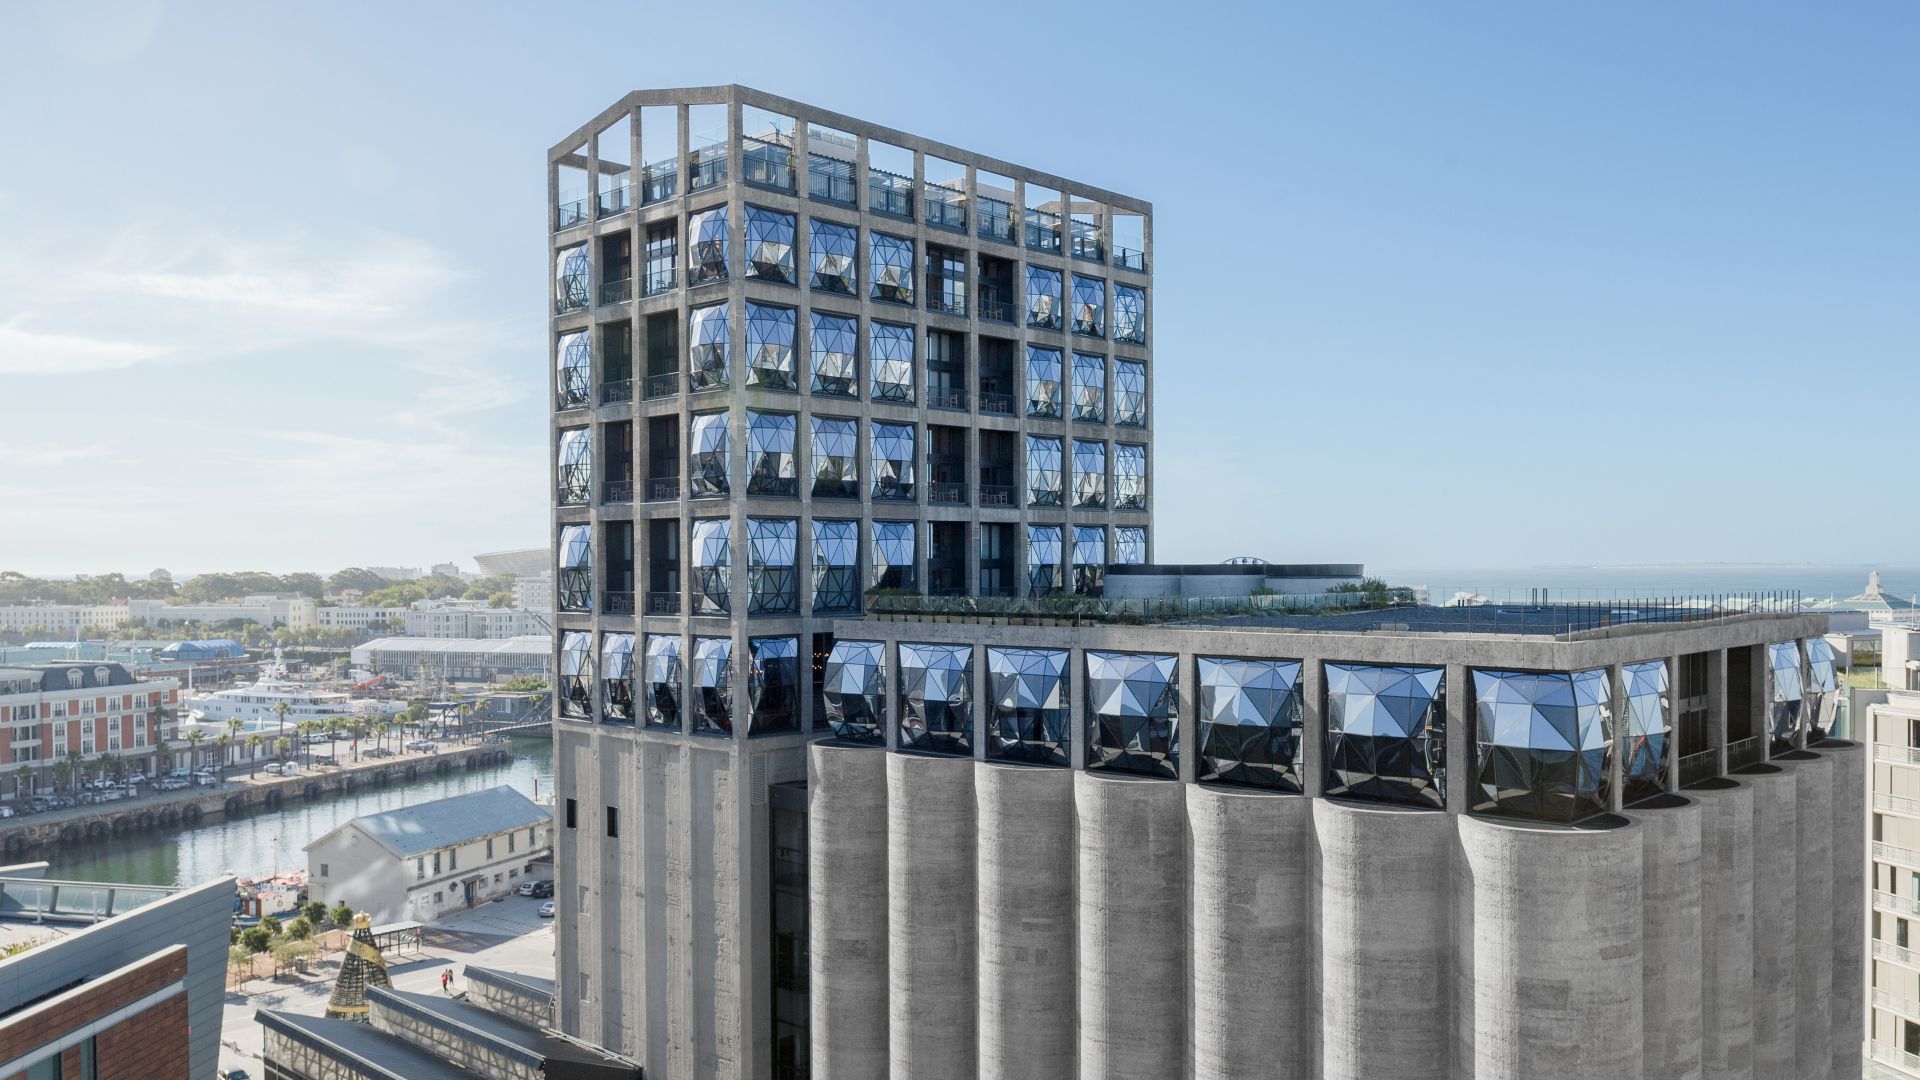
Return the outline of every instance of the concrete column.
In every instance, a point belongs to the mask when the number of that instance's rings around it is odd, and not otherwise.
[[[1716,779],[1689,789],[1686,795],[1701,806],[1702,932],[1702,1080],[1753,1080],[1751,1039],[1753,1023],[1753,858],[1754,788],[1729,779]]]
[[[1078,878],[1079,1076],[1084,1080],[1163,1080],[1186,1075],[1188,965],[1185,933],[1188,871],[1184,785],[1160,780],[1080,772],[1075,775],[1075,802],[1079,819]]]
[[[1311,803],[1306,798],[1195,784],[1185,788],[1192,849],[1191,980],[1191,1056],[1194,1080],[1238,1080],[1256,1076],[1273,1080],[1309,1080],[1313,1075],[1307,1004],[1311,996],[1310,970],[1300,964],[1311,928],[1307,916],[1308,867],[1305,840],[1311,828]]]
[[[860,1080],[883,1080],[888,1074],[888,875],[886,753],[880,750],[816,743],[809,748],[809,762],[810,1060],[821,1075]]]
[[[1718,765],[1716,775],[1725,777],[1728,770],[1726,747],[1729,729],[1727,708],[1728,672],[1728,650],[1720,649],[1709,652],[1708,671],[1709,695],[1709,739],[1717,754]]]
[[[1607,667],[1607,682],[1609,690],[1609,712],[1612,731],[1612,751],[1608,764],[1609,809],[1617,813],[1623,809],[1624,765],[1628,743],[1626,731],[1628,722],[1623,667],[1617,663]]]
[[[1443,706],[1446,724],[1445,737],[1445,799],[1448,813],[1465,814],[1471,810],[1474,785],[1474,721],[1470,675],[1466,665],[1449,663],[1446,668]]]
[[[1073,773],[1065,769],[1043,769],[1016,765],[978,764],[975,774],[975,799],[979,833],[977,857],[978,911],[979,1076],[984,1080],[1060,1080],[1075,1074],[1076,1040],[1074,868],[1075,860]]]
[[[976,932],[974,763],[969,759],[891,753],[886,756],[889,903],[888,1002],[890,1077],[894,1080],[972,1080],[976,1075]]]
[[[1642,858],[1643,829],[1635,822],[1620,818],[1618,827],[1575,830],[1468,816],[1458,819],[1462,872],[1456,903],[1473,905],[1471,1002],[1462,1001],[1461,1024],[1472,1024],[1472,1074],[1476,1080],[1632,1080],[1641,1076]]]
[[[1303,792],[1312,798],[1324,795],[1326,778],[1325,740],[1326,724],[1326,703],[1324,665],[1318,660],[1303,661],[1300,679],[1300,692],[1302,705],[1301,774]]]
[[[1816,1077],[1825,1075],[1832,1067],[1831,1035],[1833,976],[1833,919],[1817,913],[1833,911],[1834,891],[1832,848],[1835,832],[1832,816],[1834,766],[1831,759],[1807,750],[1784,756],[1794,759],[1790,770],[1796,780],[1797,884],[1795,932],[1797,953],[1796,974],[1796,1076]]]
[[[1861,1076],[1866,967],[1864,941],[1866,931],[1868,847],[1867,843],[1868,753],[1863,743],[1830,739],[1820,743],[1819,752],[1833,760],[1832,824],[1833,898],[1831,1028],[1832,1073],[1835,1078]]]
[[[1796,1043],[1798,882],[1797,779],[1780,766],[1757,766],[1741,773],[1741,781],[1754,788],[1752,922],[1753,973],[1751,987],[1752,1015],[1753,1080],[1795,1076]]]
[[[1637,805],[1632,813],[1643,831],[1642,985],[1644,1026],[1642,1064],[1644,1080],[1699,1080],[1702,1074],[1703,942],[1703,897],[1702,810],[1698,803],[1679,795],[1663,795]]]

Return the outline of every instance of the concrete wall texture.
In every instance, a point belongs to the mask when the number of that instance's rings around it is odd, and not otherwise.
[[[1864,886],[1854,843],[1865,757],[1857,745],[1830,742],[1571,828],[1497,818],[825,744],[811,747],[813,1067],[834,1080],[915,1080],[920,1077],[1265,1078],[1512,1080],[1803,1080],[1859,1077],[1862,994],[1858,937]]]

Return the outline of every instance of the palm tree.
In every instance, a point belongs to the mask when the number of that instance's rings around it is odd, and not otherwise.
[[[55,760],[52,766],[52,777],[55,791],[69,783],[73,773],[73,764],[67,756]]]
[[[262,734],[255,732],[247,736],[246,745],[249,754],[250,770],[250,776],[257,776],[258,759],[261,748],[265,745],[266,739]]]
[[[22,764],[17,771],[16,798],[24,799],[30,795],[33,787],[33,771],[30,765]]]
[[[245,724],[243,720],[237,717],[226,720],[226,728],[232,737],[232,741],[236,743],[242,741]]]
[[[277,758],[283,762],[290,757],[292,748],[290,742],[285,736],[275,738],[274,748]]]
[[[272,709],[279,722],[279,736],[284,738],[286,731],[286,717],[291,711],[291,707],[287,701],[283,700],[276,703]]]
[[[311,744],[307,741],[311,736],[321,725],[318,720],[309,719],[298,722],[296,730],[300,738],[300,746],[302,754],[306,759],[306,763],[310,766],[311,762]]]
[[[470,730],[468,722],[474,710],[474,704],[470,702],[464,702],[456,708],[462,728],[462,744],[470,741],[469,736]]]
[[[220,759],[223,767],[232,764],[231,755],[231,748],[234,744],[234,735],[224,732],[216,737],[216,744],[220,751]]]
[[[391,730],[391,725],[384,721],[379,721],[374,723],[372,730],[378,745],[384,747],[386,739]]]
[[[150,745],[155,759],[151,774],[156,778],[164,774],[171,766],[170,752],[172,748],[164,737],[159,737]]]
[[[190,767],[197,768],[201,765],[200,752],[200,745],[205,738],[205,731],[199,727],[195,727],[187,732],[185,736],[190,748]]]

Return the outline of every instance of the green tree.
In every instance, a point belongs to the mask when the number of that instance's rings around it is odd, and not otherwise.
[[[273,934],[263,925],[256,925],[241,932],[241,943],[250,953],[257,954],[267,950],[272,942]]]
[[[231,749],[235,741],[233,735],[224,732],[216,737],[215,742],[219,750],[220,761],[223,767],[231,764]]]
[[[284,699],[274,705],[271,711],[275,714],[279,725],[279,735],[284,738],[286,731],[287,716],[291,713],[291,707]]]
[[[340,570],[329,576],[324,583],[324,591],[332,595],[348,589],[358,590],[364,593],[369,593],[382,588],[389,584],[388,580],[358,566]]]
[[[379,721],[374,724],[372,730],[377,745],[384,747],[388,736],[391,730],[391,725],[384,721]]]
[[[32,794],[33,784],[33,771],[30,765],[22,764],[17,770],[16,797],[24,798]]]
[[[300,909],[302,918],[306,919],[310,925],[317,925],[327,920],[328,909],[324,903],[316,900],[304,904]]]
[[[417,601],[428,599],[427,589],[418,582],[406,582],[386,586],[369,593],[364,601],[368,606],[394,608],[404,608]]]
[[[305,572],[295,572],[281,577],[281,587],[279,591],[297,593],[317,600],[321,598],[325,591],[323,579],[317,573]]]
[[[291,740],[284,736],[278,736],[274,742],[274,749],[277,759],[284,762],[290,758],[292,750]]]
[[[193,767],[197,767],[201,764],[200,747],[205,738],[205,731],[199,727],[195,727],[187,732],[185,737],[190,746],[190,761]]]
[[[265,736],[256,732],[248,735],[246,741],[250,767],[250,777],[257,776],[257,768],[260,751],[266,742]]]
[[[70,757],[62,757],[54,761],[51,770],[54,787],[56,792],[65,787],[71,790],[71,782],[74,777],[74,764]]]
[[[345,928],[351,927],[355,913],[348,904],[342,903],[331,910],[330,914],[331,920],[336,927]]]
[[[285,936],[290,939],[298,941],[308,939],[313,933],[313,923],[305,917],[298,917],[289,922],[285,928]]]
[[[278,917],[269,915],[262,919],[260,925],[268,930],[270,934],[277,937],[281,935],[284,926]]]

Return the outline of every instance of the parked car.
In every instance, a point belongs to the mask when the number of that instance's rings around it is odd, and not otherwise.
[[[12,806],[6,805],[0,805],[0,819],[16,817],[16,811]]]
[[[137,770],[126,775],[124,779],[127,784],[132,784],[145,783],[148,779],[144,772]]]
[[[555,892],[554,881],[550,879],[543,879],[534,883],[533,897],[539,898],[552,897]]]
[[[538,912],[539,917],[544,918],[555,918],[556,906],[555,900],[548,900],[539,907]]]
[[[437,745],[430,740],[422,739],[416,739],[405,744],[405,748],[412,751],[433,752],[437,752]]]
[[[390,748],[377,746],[363,750],[362,755],[367,757],[382,758],[390,757],[394,755],[394,751]]]
[[[193,779],[194,784],[207,787],[218,786],[221,782],[219,775],[211,770],[202,770],[194,774]]]
[[[330,755],[314,755],[309,758],[309,763],[315,766],[328,767],[337,767],[339,763],[335,757]]]
[[[186,767],[175,767],[169,772],[168,776],[173,779],[190,780],[193,771]]]
[[[218,1080],[251,1080],[250,1075],[245,1069],[237,1069],[226,1070],[219,1073]]]
[[[520,884],[515,891],[517,895],[528,897],[533,897],[535,890],[535,883],[532,879],[528,879]]]
[[[282,774],[283,768],[282,763],[277,761],[267,763],[264,767],[264,771],[271,775],[278,775]]]

